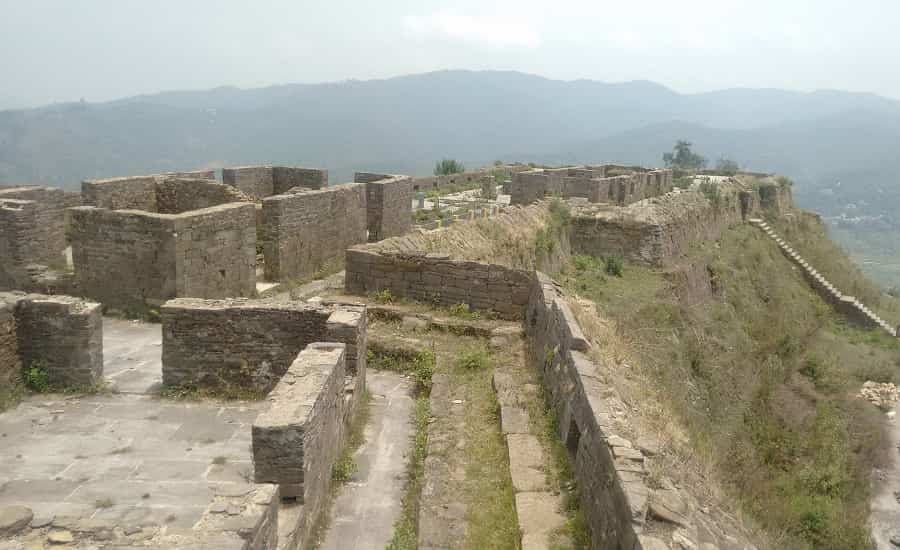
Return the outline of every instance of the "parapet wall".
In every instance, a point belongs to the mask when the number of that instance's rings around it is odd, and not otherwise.
[[[338,343],[312,343],[298,354],[279,383],[269,395],[271,406],[256,419],[252,427],[252,446],[255,482],[278,484],[282,497],[295,497],[304,506],[291,542],[291,547],[304,547],[314,522],[327,504],[333,466],[338,456],[343,438],[343,398],[345,371],[345,345]]]
[[[95,303],[68,296],[52,296],[18,293],[0,293],[0,355],[6,357],[15,352],[24,368],[38,368],[47,374],[49,384],[53,386],[91,386],[102,380],[103,366],[102,339],[102,318],[100,304]],[[15,343],[10,344],[8,331],[14,327]],[[17,364],[14,357],[11,365]],[[5,373],[0,367],[0,376]]]
[[[83,205],[114,210],[138,210],[151,213],[176,214],[232,202],[249,202],[251,199],[233,187],[217,183],[212,177],[212,172],[203,171],[195,173],[172,173],[144,176],[135,176],[95,180],[86,180],[82,182]]]
[[[301,303],[280,303],[263,300],[217,300],[177,299],[167,302],[161,309],[163,338],[162,361],[163,385],[172,387],[238,388],[260,392],[270,391],[287,370],[299,352],[312,342],[323,341],[342,342],[348,347],[347,372],[363,380],[360,390],[364,388],[366,354],[365,339],[366,322],[364,306],[337,305],[322,307]]]
[[[354,176],[354,183],[366,183],[366,197],[368,242],[376,242],[391,237],[405,234],[411,230],[412,224],[412,202],[413,198],[412,177],[402,176],[357,172]]]
[[[344,263],[345,250],[352,245],[366,242],[367,234],[366,185],[361,183],[333,186],[318,190],[301,191],[264,198],[262,204],[262,220],[261,229],[266,281],[281,281],[312,276],[324,268],[337,272]]]
[[[328,186],[328,174],[326,170],[297,167],[275,166],[265,166],[247,166],[228,168],[223,168],[222,173],[223,183],[236,188],[254,200],[260,200],[266,197],[282,194],[296,187],[301,187],[309,189],[320,189]]]
[[[174,177],[167,177],[156,180],[156,201],[157,213],[177,214],[235,202],[251,202],[250,198],[234,188],[208,179],[197,179]]]
[[[256,246],[255,209],[252,203],[232,203],[180,214],[163,214],[135,211],[115,211],[91,207],[78,207],[70,210],[69,239],[72,245],[75,280],[80,292],[111,307],[122,308],[157,306],[169,299],[179,296],[214,298],[233,296],[251,296],[255,294],[255,262]]]
[[[608,387],[602,383],[596,366],[588,355],[590,347],[559,288],[545,274],[537,273],[525,320],[528,362],[542,375],[546,397],[556,415],[560,438],[564,442],[579,490],[581,508],[591,535],[593,550],[615,550],[641,548],[637,534],[645,517],[649,492],[642,453],[616,434],[612,421],[617,416],[616,408],[621,406]]]
[[[66,264],[64,253],[66,248],[65,229],[65,212],[67,208],[80,205],[79,194],[48,187],[13,187],[0,190],[0,289],[14,289],[27,288],[29,279],[26,268],[33,263],[55,268],[64,268]]]

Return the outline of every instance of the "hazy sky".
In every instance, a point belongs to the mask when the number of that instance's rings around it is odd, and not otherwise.
[[[900,98],[900,71],[895,70],[900,52],[900,1],[896,0],[598,0],[506,1],[460,0],[442,3],[419,0],[318,1],[246,0],[0,0],[0,106],[79,100],[98,101],[161,90],[206,88],[224,85],[251,87],[282,83],[378,78],[448,68],[517,70],[562,79],[586,78],[607,81],[647,79],[687,92],[734,87],[776,87],[803,90],[834,88],[870,92]]]

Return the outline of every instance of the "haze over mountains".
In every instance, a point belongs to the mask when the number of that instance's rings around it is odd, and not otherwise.
[[[802,93],[770,89],[735,89],[697,94],[680,94],[653,82],[641,81],[613,84],[594,81],[560,81],[514,72],[444,71],[380,80],[314,84],[293,84],[246,90],[228,88],[138,96],[111,102],[62,104],[29,110],[0,111],[0,183],[38,182],[77,189],[80,179],[238,164],[285,163],[329,168],[333,182],[349,181],[354,170],[375,170],[419,174],[429,173],[436,158],[454,157],[473,167],[499,159],[553,163],[609,161],[661,165],[661,156],[678,139],[687,139],[713,163],[722,155],[735,160],[746,169],[787,174],[795,180],[798,203],[832,217],[844,215],[844,241],[885,265],[885,259],[900,256],[900,250],[891,250],[900,227],[900,102],[871,94],[828,91]],[[888,267],[881,280],[900,284],[900,272]]]

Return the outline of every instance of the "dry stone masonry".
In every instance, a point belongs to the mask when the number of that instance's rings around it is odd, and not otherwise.
[[[649,170],[637,167],[628,168],[610,165],[554,168],[514,172],[510,186],[510,204],[528,204],[542,199],[547,196],[555,196],[563,198],[582,198],[592,203],[605,203],[623,206],[647,198],[661,195],[671,191],[673,182],[671,170]]]

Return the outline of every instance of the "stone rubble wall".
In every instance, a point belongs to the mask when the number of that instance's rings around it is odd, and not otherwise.
[[[315,522],[327,505],[333,466],[338,457],[343,439],[343,393],[345,373],[345,345],[340,343],[318,343],[312,343],[298,354],[279,383],[268,396],[272,406],[254,421],[252,428],[252,446],[255,482],[278,484],[282,497],[296,497],[304,506],[291,543],[292,547],[303,547]]]
[[[272,389],[284,374],[298,353],[310,343],[318,341],[338,341],[348,345],[347,372],[358,377],[365,377],[365,306],[337,305],[319,306],[295,302],[281,303],[265,300],[245,300],[241,299],[209,300],[182,298],[169,301],[161,308],[162,328],[162,373],[164,387],[224,388],[233,387],[264,393]],[[348,312],[342,316],[332,317],[336,312]]]
[[[100,304],[68,296],[52,296],[18,293],[0,293],[0,303],[13,304],[13,311],[17,353],[23,368],[39,367],[46,372],[50,385],[62,387],[92,386],[101,381],[103,372],[102,317]]]
[[[301,187],[309,189],[320,189],[328,186],[328,174],[327,170],[293,167],[264,165],[266,166],[245,166],[222,169],[222,175],[223,183],[236,188],[254,200],[259,200],[271,196],[285,193],[296,187]]]
[[[123,177],[98,180],[86,180],[82,182],[83,205],[114,210],[137,210],[154,213],[176,214],[231,202],[247,202],[253,200],[233,187],[215,182],[213,171],[199,171]]]
[[[479,169],[481,170],[470,171],[454,174],[417,177],[412,177],[412,185],[414,192],[424,192],[430,190],[439,190],[454,185],[460,185],[483,181],[490,177],[491,173],[490,169]]]
[[[365,246],[357,246],[347,250],[345,288],[348,294],[364,295],[387,290],[394,296],[409,298],[424,302],[445,305],[467,304],[471,309],[496,312],[502,317],[512,319],[521,318],[527,304],[533,280],[532,272],[489,263],[455,260],[444,254],[417,252],[397,252],[381,251]]]
[[[391,237],[406,234],[412,229],[412,205],[413,195],[412,178],[405,176],[388,175],[358,172],[354,176],[354,183],[366,183],[366,197],[368,242],[376,242]]]
[[[0,189],[0,289],[21,289],[28,288],[27,266],[37,264],[55,268],[64,268],[66,264],[64,252],[67,246],[65,236],[65,213],[67,208],[80,205],[79,194],[48,187],[30,186]]]
[[[646,516],[649,489],[646,484],[646,471],[642,452],[617,435],[613,423],[617,409],[623,406],[608,386],[602,383],[596,366],[588,355],[590,346],[557,285],[544,274],[537,273],[525,321],[528,361],[542,376],[546,397],[556,414],[561,438],[566,447],[579,490],[581,508],[592,537],[592,548],[596,550],[616,550],[641,548],[638,536]]]
[[[366,184],[348,184],[328,187],[320,190],[302,191],[268,197],[262,200],[261,230],[266,281],[279,281],[311,277],[325,268],[336,272],[343,266],[345,251],[350,246],[366,242],[367,237]]]
[[[232,203],[175,215],[135,211],[114,211],[92,207],[70,208],[69,240],[72,246],[76,286],[82,294],[113,308],[140,308],[159,305],[169,299],[179,296],[196,296],[210,298],[233,296],[252,296],[255,292],[255,207],[250,203]]]

